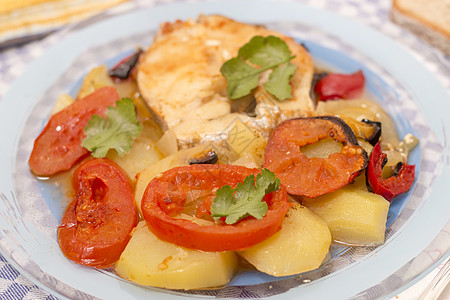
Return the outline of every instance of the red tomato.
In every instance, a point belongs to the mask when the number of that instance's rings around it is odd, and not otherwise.
[[[319,96],[321,101],[325,101],[335,99],[351,99],[360,96],[363,90],[365,82],[365,77],[361,70],[357,72],[352,74],[330,74],[319,80],[315,87],[315,91]]]
[[[387,155],[381,151],[381,147],[378,142],[374,147],[371,153],[368,166],[366,170],[366,178],[369,188],[375,193],[381,195],[386,199],[390,201],[396,196],[409,190],[414,181],[415,175],[415,165],[402,164],[396,175],[390,177],[385,179],[382,176],[382,168]]]
[[[234,188],[238,183],[243,181],[248,175],[258,174],[260,170],[247,168],[242,166],[228,165],[191,165],[172,169],[153,179],[146,188],[142,201],[142,207],[143,217],[149,225],[150,230],[161,239],[180,246],[207,251],[217,251],[240,250],[250,247],[270,237],[280,229],[284,217],[290,205],[287,200],[286,190],[282,187],[277,191],[269,194],[264,197],[269,209],[264,217],[259,220],[252,217],[247,217],[232,225],[228,225],[224,223],[213,223],[205,226],[199,225],[189,220],[175,217],[184,209],[187,194],[194,190],[208,190],[212,192],[225,185],[229,185]],[[206,201],[211,201],[210,197],[206,197]]]
[[[265,160],[263,166],[273,172],[280,180],[281,184],[286,186],[288,193],[313,198],[338,189],[349,183],[365,169],[367,162],[367,154],[358,144],[352,129],[343,121],[336,117],[327,116],[318,117],[291,119],[282,123],[272,132],[265,150]],[[309,144],[313,144],[320,140],[330,137],[344,145],[341,151],[330,155],[326,158],[308,157],[301,152],[301,147]]]
[[[108,159],[91,159],[80,164],[75,171],[73,177],[73,185],[75,192],[75,197],[66,210],[62,219],[61,224],[58,228],[58,234],[59,244],[64,255],[78,264],[101,268],[110,266],[119,259],[130,238],[130,233],[137,223],[137,213],[135,208],[132,183],[124,171],[115,163]]]
[[[83,98],[76,101],[71,105],[51,117],[48,123],[34,143],[33,149],[29,159],[29,166],[33,173],[40,176],[50,176],[59,172],[68,170],[79,161],[83,158],[89,155],[89,151],[80,145],[85,136],[83,130],[91,116],[95,114],[103,116],[108,106],[112,106],[120,98],[115,88],[111,87],[104,87]]]

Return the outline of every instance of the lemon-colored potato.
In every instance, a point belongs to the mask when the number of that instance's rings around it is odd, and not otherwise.
[[[53,107],[52,112],[51,110],[51,115],[53,115],[57,113],[74,103],[74,100],[70,95],[66,94],[61,94],[58,98]]]
[[[282,224],[282,229],[277,233],[268,239],[254,246],[238,253],[243,257],[260,271],[275,276],[285,276],[297,274],[315,269],[321,265],[328,253],[331,241],[331,235],[326,223],[322,219],[307,208],[301,205],[296,203],[289,210]]]
[[[107,157],[113,160],[121,166],[127,173],[132,180],[135,180],[137,174],[147,167],[160,160],[164,157],[163,155],[156,146],[157,137],[154,132],[158,129],[148,125],[149,122],[144,122],[142,131],[138,137],[133,141],[131,150],[123,156],[121,158],[116,151],[108,151]]]
[[[348,244],[370,246],[384,243],[384,238],[389,202],[379,195],[371,193],[363,189],[358,185],[354,186],[350,185],[336,191],[311,199],[304,198],[303,204],[309,208],[326,221],[331,232],[334,240]]]
[[[130,241],[115,266],[115,270],[119,276],[142,285],[174,289],[198,289],[222,286],[229,282],[237,266],[237,257],[235,253],[231,251],[225,252],[206,252],[184,248],[158,239],[147,227],[145,221],[141,221],[138,225],[135,230]]]
[[[105,86],[114,86],[114,83],[110,76],[109,77],[108,71],[105,65],[101,65],[101,66],[94,68],[86,75],[84,79],[79,93],[78,98],[83,98],[98,89]]]

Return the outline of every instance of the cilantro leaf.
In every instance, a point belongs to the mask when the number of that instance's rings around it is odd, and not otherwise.
[[[130,150],[132,142],[140,133],[143,127],[137,122],[134,104],[132,100],[128,98],[124,98],[116,102],[116,107],[109,106],[107,109],[104,117],[93,115],[84,130],[86,136],[82,142],[82,146],[91,151],[94,157],[105,157],[109,149],[114,149],[118,152],[119,156],[122,156]]]
[[[252,216],[258,219],[262,219],[268,210],[267,202],[262,201],[265,195],[279,189],[280,185],[280,181],[272,172],[267,169],[263,169],[261,173],[256,176],[256,182],[254,175],[247,176],[242,183],[238,183],[234,190],[228,184],[217,190],[216,195],[211,205],[211,215],[215,218],[226,217],[225,222],[227,224],[233,224],[248,216]]]
[[[292,97],[289,82],[297,67],[289,63],[293,57],[286,43],[278,37],[272,36],[265,37],[259,36],[255,36],[239,50],[238,56],[225,62],[220,71],[227,81],[227,96],[231,99],[237,99],[250,94],[253,89],[258,86],[259,75],[268,70],[273,69],[268,84],[269,88],[264,85],[267,91],[281,101]]]
[[[265,38],[261,36],[254,36],[250,41],[250,42],[243,46],[239,51],[238,57],[248,60],[252,63],[259,66],[264,67],[275,65],[279,65],[279,64],[291,59],[291,53],[287,45],[284,41],[277,37],[273,36],[269,36]]]
[[[269,81],[264,84],[264,88],[271,94],[281,101],[288,99],[292,97],[291,92],[292,89],[290,85],[285,86],[284,83],[290,81],[295,72],[297,67],[290,63],[285,63],[275,68],[272,72],[269,77]]]
[[[232,58],[223,65],[221,69],[221,73],[227,80],[228,85],[227,90],[227,96],[231,99],[237,99],[244,96],[250,94],[251,90],[255,88],[258,84],[259,74],[260,74],[259,70],[255,68],[248,65],[243,59],[239,58]]]

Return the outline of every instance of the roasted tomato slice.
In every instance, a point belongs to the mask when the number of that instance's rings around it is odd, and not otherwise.
[[[161,239],[184,247],[206,251],[217,251],[240,250],[250,247],[268,238],[278,231],[289,207],[286,190],[282,186],[278,191],[267,194],[264,198],[268,205],[268,210],[265,216],[259,220],[252,217],[245,218],[232,225],[228,225],[222,222],[210,222],[200,225],[201,222],[180,218],[179,214],[186,204],[187,195],[193,191],[207,191],[202,195],[210,193],[212,197],[205,197],[205,201],[209,202],[217,189],[225,185],[229,185],[234,188],[238,183],[243,181],[249,174],[257,175],[261,170],[232,165],[191,165],[171,169],[151,181],[145,190],[142,201],[142,208],[143,216],[152,231]]]
[[[51,117],[46,126],[35,141],[33,149],[29,159],[29,166],[33,173],[40,176],[50,176],[62,171],[68,170],[79,161],[91,153],[80,145],[85,135],[83,130],[91,116],[95,114],[103,116],[108,106],[112,106],[120,98],[115,88],[111,87],[104,87],[83,98],[76,101],[71,105]]]
[[[137,223],[137,213],[135,208],[132,183],[124,171],[115,163],[108,159],[91,159],[80,164],[75,171],[73,177],[73,185],[75,193],[75,197],[66,210],[62,219],[61,224],[58,228],[58,234],[59,244],[64,255],[78,264],[101,268],[110,266],[119,259],[130,238],[130,233]]]
[[[322,117],[299,118],[289,120],[282,123],[271,133],[265,152],[264,167],[272,171],[280,180],[282,185],[286,186],[288,193],[296,195],[301,195],[313,198],[338,189],[352,181],[365,167],[367,163],[367,154],[358,144],[355,136],[351,128],[339,118],[332,116],[324,116]],[[341,151],[330,155],[326,158],[309,158],[301,151],[300,147],[317,142],[329,137],[343,144]]]
[[[365,80],[364,75],[362,71],[358,71],[352,74],[330,74],[320,79],[315,86],[314,90],[318,94],[321,101],[325,101],[335,99],[351,99],[360,96],[364,88]]]
[[[386,154],[381,151],[381,147],[379,143],[377,143],[372,150],[366,172],[366,179],[368,188],[375,193],[381,195],[390,202],[394,197],[407,191],[410,189],[414,181],[415,175],[415,166],[413,165],[404,164],[400,163],[396,169],[393,176],[386,179],[382,177],[382,169],[386,162]]]

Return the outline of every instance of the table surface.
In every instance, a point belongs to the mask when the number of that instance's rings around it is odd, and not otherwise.
[[[391,0],[342,0],[297,0],[322,9],[329,10],[355,20],[361,23],[376,29],[393,38],[406,46],[413,55],[431,71],[432,71],[445,87],[450,91],[450,58],[435,48],[425,52],[419,50],[425,48],[430,49],[429,45],[423,42],[413,34],[391,22],[389,16]],[[40,40],[16,47],[0,50],[0,101],[10,85],[25,69],[28,63],[40,55],[58,39],[58,30],[44,40]],[[0,299],[58,299],[37,286],[10,265],[4,257],[0,255]],[[414,285],[396,296],[395,299],[419,299],[422,293],[443,266],[442,264]],[[448,286],[438,299],[450,299],[450,289]],[[148,5],[147,1],[144,5],[144,0],[136,0],[125,5],[141,6]],[[359,14],[361,9],[367,14]],[[368,18],[363,16],[368,14],[373,17]],[[172,1],[155,1],[159,3]]]

